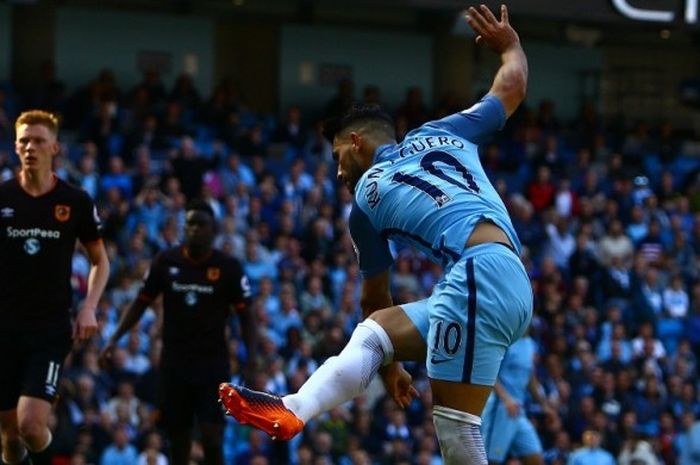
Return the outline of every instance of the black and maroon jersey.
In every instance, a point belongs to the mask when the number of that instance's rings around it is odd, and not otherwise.
[[[234,258],[215,249],[209,257],[199,262],[194,262],[185,255],[182,246],[163,251],[154,260],[139,297],[151,302],[162,292],[164,317],[163,326],[163,349],[161,365],[166,368],[174,368],[197,377],[215,373],[219,376],[228,373],[228,350],[225,337],[226,322],[233,308],[239,310],[249,305],[250,286],[240,263]]]
[[[0,327],[29,328],[48,328],[57,325],[64,325],[69,321],[72,302],[71,275],[72,271],[72,260],[77,238],[84,244],[101,240],[99,218],[93,202],[86,192],[59,179],[52,190],[35,198],[22,188],[16,178],[0,184]]]

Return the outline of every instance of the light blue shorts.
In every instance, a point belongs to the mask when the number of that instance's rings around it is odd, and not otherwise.
[[[542,454],[543,450],[541,442],[533,425],[524,414],[514,417],[510,416],[505,407],[496,394],[492,392],[482,414],[482,423],[481,430],[489,462],[504,463],[508,456],[519,458],[535,454]]]
[[[500,364],[509,345],[523,335],[529,324],[532,315],[533,297],[529,279],[521,262],[514,252],[504,245],[495,243],[487,243],[467,248],[461,259],[450,268],[440,282],[435,285],[432,295],[426,300],[400,305],[426,342],[427,350],[426,366],[429,377],[433,379],[491,386],[495,384]]]

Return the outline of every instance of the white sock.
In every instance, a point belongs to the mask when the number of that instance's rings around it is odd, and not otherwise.
[[[468,413],[442,406],[433,406],[433,420],[445,465],[488,465],[487,457],[480,429],[482,418]]]
[[[338,356],[331,357],[310,376],[297,393],[283,397],[283,404],[305,423],[317,415],[356,397],[364,391],[376,374],[380,366],[389,363],[393,360],[393,346],[386,332],[378,323],[371,319],[367,319],[357,325],[348,343]]]

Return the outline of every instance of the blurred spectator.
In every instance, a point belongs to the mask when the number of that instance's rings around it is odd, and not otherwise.
[[[114,431],[112,444],[106,448],[100,458],[99,465],[136,465],[138,458],[138,453],[136,447],[129,442],[128,433],[125,426],[117,426]]]
[[[136,465],[168,465],[169,461],[168,458],[160,451],[163,447],[161,435],[157,432],[153,432],[148,434],[144,442],[143,451],[139,454]]]
[[[621,452],[618,456],[618,465],[660,465],[660,462],[654,452],[652,445],[647,441],[638,437],[634,437],[629,439],[626,439]]]
[[[278,122],[277,127],[271,138],[272,142],[287,144],[289,146],[297,150],[301,150],[306,146],[307,136],[306,128],[302,126],[301,109],[297,106],[292,106],[287,109],[286,118]]]
[[[336,95],[325,104],[323,115],[323,119],[336,118],[342,116],[351,106],[354,100],[354,82],[349,78],[344,78],[339,80]]]
[[[696,465],[700,464],[700,421],[695,419],[692,414],[687,414],[683,416],[683,432],[677,437],[678,459],[678,465]]]
[[[600,441],[601,437],[599,432],[592,429],[587,429],[582,436],[582,447],[575,450],[570,454],[567,463],[569,465],[614,465],[615,461],[614,456],[605,450],[600,448]]]
[[[556,213],[560,216],[568,218],[579,214],[579,200],[577,194],[571,189],[571,183],[569,179],[564,178],[559,180],[559,184],[555,196],[554,204]]]
[[[407,89],[404,102],[400,105],[396,113],[396,120],[401,119],[405,120],[407,128],[409,131],[421,125],[429,119],[428,109],[423,101],[423,93],[420,87],[415,86]]]
[[[113,156],[109,158],[108,170],[101,178],[100,182],[103,194],[113,188],[119,189],[122,196],[127,199],[131,199],[133,194],[132,178],[127,174],[123,159],[118,156]]]
[[[202,157],[197,148],[193,139],[189,136],[185,136],[180,139],[180,149],[176,151],[172,152],[170,163],[172,170],[172,175],[179,180],[183,192],[188,200],[200,195],[204,176],[207,171],[216,169],[219,162],[218,155],[210,159]]]
[[[118,383],[116,395],[111,398],[104,407],[111,417],[112,421],[119,420],[125,420],[133,427],[137,427],[139,423],[138,410],[141,401],[135,395],[133,383],[127,380]],[[115,443],[119,443],[116,439],[116,431],[115,434]]]
[[[563,271],[568,265],[570,257],[574,253],[576,242],[569,229],[569,225],[566,217],[557,216],[545,228],[548,238],[546,252],[554,261],[555,264]]]
[[[187,73],[182,73],[177,78],[169,97],[170,101],[176,102],[187,112],[195,112],[198,108],[201,102],[201,98],[198,91],[194,85],[193,77]]]
[[[547,135],[544,140],[544,147],[536,156],[534,160],[535,166],[544,167],[548,168],[552,175],[557,178],[564,175],[565,161],[563,157],[557,136],[553,135]]]
[[[536,179],[529,186],[527,192],[527,197],[533,206],[536,213],[539,213],[549,206],[551,206],[554,201],[555,195],[555,187],[551,180],[551,169],[547,166],[539,166],[537,169]]]
[[[689,298],[684,286],[683,280],[680,275],[675,275],[671,280],[670,284],[663,290],[663,303],[664,309],[672,318],[685,318],[688,312],[689,302]]]
[[[637,248],[647,263],[652,266],[659,266],[664,258],[664,250],[665,248],[662,240],[660,223],[654,219],[649,222],[647,234],[639,241]]]

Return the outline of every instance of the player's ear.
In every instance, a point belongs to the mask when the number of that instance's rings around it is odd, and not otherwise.
[[[54,141],[52,145],[52,156],[55,157],[59,155],[61,150],[61,147],[58,141]]]
[[[352,145],[353,151],[358,152],[362,149],[363,144],[364,140],[362,136],[357,132],[353,130],[350,134],[350,137]]]

